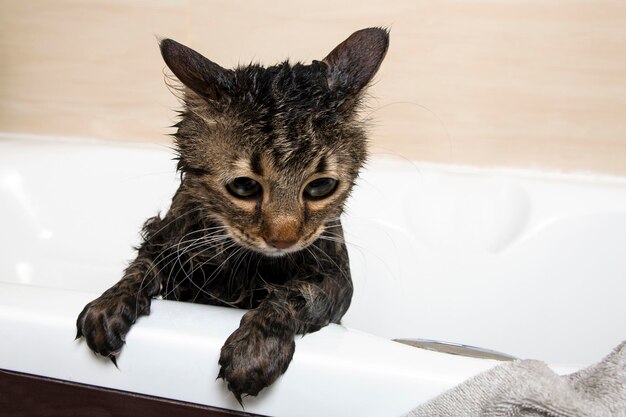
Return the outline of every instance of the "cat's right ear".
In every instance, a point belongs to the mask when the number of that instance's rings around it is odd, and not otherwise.
[[[181,44],[171,39],[163,39],[159,43],[162,56],[166,64],[178,79],[186,86],[200,96],[212,100],[218,100],[228,95],[232,94],[234,87],[234,75],[233,71],[225,69],[211,61],[192,49]]]

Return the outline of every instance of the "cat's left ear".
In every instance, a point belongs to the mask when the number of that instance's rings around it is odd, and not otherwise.
[[[378,70],[386,54],[389,44],[389,31],[382,28],[368,28],[357,31],[336,47],[323,61],[327,66],[327,79],[329,88],[342,95],[356,95],[369,83]]]
[[[233,71],[225,69],[205,57],[194,50],[171,39],[162,39],[159,44],[162,56],[166,64],[178,79],[186,86],[202,97],[212,100],[217,100],[232,93],[235,84]]]

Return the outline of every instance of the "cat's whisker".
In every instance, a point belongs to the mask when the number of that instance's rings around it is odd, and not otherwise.
[[[204,249],[193,254],[188,258],[187,258],[183,264],[180,264],[181,268],[186,264],[193,264],[194,259],[204,253],[210,249],[215,249],[218,244],[222,246],[222,252],[228,248],[236,246],[236,242],[233,241],[229,242],[225,248],[223,244],[226,240],[227,243],[230,239],[230,236],[224,236],[223,238],[211,240],[210,242],[202,242],[198,244],[192,249],[196,250],[201,248],[205,248]],[[191,251],[191,250],[181,253],[181,256]]]
[[[224,266],[227,261],[234,255],[239,252],[243,248],[236,243],[234,243],[222,249],[221,254],[234,247],[238,248],[232,253],[223,261],[220,264],[215,270],[209,277],[206,281],[207,284],[211,282],[210,280],[219,269]],[[192,266],[191,272],[201,268],[208,263],[208,261],[212,260],[215,256],[207,260],[203,261],[196,267]]]
[[[176,221],[181,219],[186,216],[194,212],[202,210],[202,206],[197,206],[175,217],[157,230],[154,234],[157,234],[165,230],[169,226]],[[153,262],[151,267],[145,272],[139,287],[139,292],[141,292],[143,288],[145,281],[146,277],[151,273],[154,268],[160,261],[155,263]],[[196,232],[191,232],[188,234],[195,233]],[[185,237],[181,238],[182,239]]]
[[[379,230],[386,235],[389,240],[389,242],[393,245],[396,252],[399,252],[396,241],[390,233],[388,227],[384,227],[379,221],[366,217],[353,215],[349,215],[349,220],[354,220],[358,222],[362,221],[368,223],[368,227],[374,226]],[[352,234],[352,232],[349,233]]]
[[[205,269],[201,267],[205,264],[201,264],[200,266],[193,269],[190,273],[192,274],[197,270],[199,270],[202,274],[203,279],[202,288],[204,289],[209,282],[211,277],[207,278],[204,270]],[[194,303],[198,296],[201,292],[207,292],[205,291],[198,291],[194,297],[192,301]],[[220,269],[222,265],[224,265],[227,260],[228,262],[228,257],[216,270],[216,271]],[[240,252],[242,248],[243,249],[245,254],[245,248],[241,247],[234,253]]]
[[[196,253],[191,257],[185,261],[186,262],[180,266],[185,276],[184,278],[188,280],[192,280],[189,272],[188,274],[184,269],[184,265],[193,262],[193,258],[200,255],[205,252],[212,248],[210,246]],[[214,259],[226,251],[238,245],[236,242],[233,242],[222,248],[222,250],[212,256],[202,263],[201,266],[205,265],[205,264]],[[182,278],[173,289],[169,291],[163,296],[166,298],[181,285],[184,280]],[[192,264],[192,266],[192,272],[194,269]],[[169,283],[169,277],[168,280]]]
[[[165,250],[173,249],[174,247],[178,247],[184,243],[191,241],[199,240],[208,238],[216,236],[226,236],[229,234],[225,233],[221,235],[216,234],[220,232],[226,230],[220,226],[219,227],[215,227],[202,229],[190,232],[186,234],[179,239],[178,243],[172,245]],[[199,233],[203,233],[199,238],[191,239],[187,239],[185,238],[192,236]],[[208,231],[211,233],[204,233]]]
[[[331,256],[326,253],[323,249],[319,247],[314,244],[313,244],[309,246],[318,250],[327,257],[327,259],[333,263],[337,269],[337,270],[346,281],[351,285],[352,285],[350,277],[349,277]]]
[[[191,251],[191,249],[188,249],[181,253],[179,252],[177,256],[174,261],[176,261],[180,267],[180,271],[184,274],[186,279],[190,279],[191,273],[185,270],[185,265],[190,265],[193,271],[193,263],[195,258],[212,249],[215,249],[214,245],[217,243],[221,244],[223,240],[228,240],[228,237],[225,238],[217,242],[198,243],[193,249],[195,253],[185,259],[184,262],[180,260],[187,253]],[[218,256],[222,253],[229,247],[233,247],[236,243],[232,242],[226,247],[222,247],[222,250],[217,253],[208,260],[211,260]],[[168,275],[168,284],[172,276],[174,270],[173,267]],[[179,286],[177,285],[174,289],[175,289]]]
[[[182,256],[186,254],[190,250],[193,243],[188,247],[188,249],[181,253],[180,248],[181,242],[179,242],[176,249],[176,253],[178,253],[177,260],[178,264],[183,272],[184,272],[184,266],[181,260]],[[204,235],[199,237],[199,238],[195,239],[196,242],[205,239]],[[168,282],[170,278],[173,270],[173,268],[168,275]],[[189,262],[192,260],[195,255],[193,255],[190,259],[189,257]],[[204,243],[201,244],[204,246]],[[198,246],[195,248],[198,249]]]
[[[353,247],[361,252],[361,256],[365,259],[368,258],[364,252],[372,256],[382,263],[392,279],[396,275],[385,259],[381,257],[374,251],[368,248],[349,241],[341,237],[321,236],[323,237],[319,237],[324,240],[331,241],[343,244]]]
[[[208,239],[208,237],[204,236],[200,238],[181,241],[177,244],[172,245],[169,247],[161,251],[161,254],[168,252],[170,252],[168,255],[164,256],[159,256],[161,259],[150,268],[144,275],[144,279],[161,263],[171,257],[181,253],[179,247],[183,243],[191,242],[191,244],[186,247],[183,253],[193,249],[194,244],[213,243],[229,237],[226,235],[221,235],[217,236],[208,236],[212,239]],[[166,264],[160,267],[160,269],[156,271],[157,275],[165,266],[171,265],[171,261]],[[178,247],[176,251],[171,252],[170,251],[176,247]],[[182,239],[192,233],[187,233],[189,234],[184,235]],[[201,242],[199,241],[204,240]]]
[[[154,263],[152,267],[146,271],[144,275],[144,279],[163,261],[179,252],[179,249],[175,252],[170,252],[171,250],[176,247],[178,248],[183,244],[183,243],[192,242],[188,247],[189,249],[196,242],[201,239],[211,237],[211,238],[216,237],[214,232],[204,235],[201,238],[184,240],[185,238],[190,236],[199,232],[204,232],[208,230],[217,229],[216,232],[219,231],[220,227],[213,228],[208,228],[190,232],[184,235],[180,238],[178,242],[162,250],[157,258],[161,258],[158,262]],[[165,256],[161,255],[168,252],[170,253]],[[225,234],[221,236],[226,236]],[[157,274],[159,272],[157,269]]]
[[[213,248],[216,244],[220,244],[225,240],[229,240],[229,236],[225,235],[218,238],[213,238],[208,240],[201,238],[198,239],[198,243],[193,243],[188,246],[185,250],[181,252],[178,249],[174,254],[178,256],[168,263],[166,266],[173,262],[177,262],[180,267],[180,271],[182,271],[186,276],[186,278],[189,278],[188,274],[185,270],[184,265],[192,262],[194,257],[198,256],[208,250]],[[182,257],[192,251],[199,251],[186,259],[185,262],[182,262]],[[169,283],[172,277],[172,273],[174,272],[174,268],[171,268],[167,279],[167,284],[169,287]],[[200,251],[197,250],[204,248]],[[174,287],[177,288],[178,286]]]
[[[186,216],[194,212],[199,211],[203,209],[201,206],[196,206],[191,209],[175,217],[160,228],[156,231],[155,230],[154,234],[158,234],[165,230],[166,228],[176,221],[181,219]]]
[[[189,279],[190,283],[194,286],[201,292],[206,295],[214,299],[224,303],[232,307],[237,307],[232,303],[227,301],[219,298],[198,285],[193,279]],[[217,275],[217,274],[221,269],[228,261],[230,259],[242,250],[243,250],[243,247],[239,247],[239,248],[227,257],[216,269],[206,281],[210,283],[213,277]],[[203,263],[198,267],[200,268],[206,263]]]
[[[342,227],[341,223],[336,225],[327,225],[323,228],[326,230],[329,229],[338,228]]]
[[[156,269],[156,272],[148,282],[147,285],[151,284],[158,276],[162,270],[170,265],[182,255],[179,250],[168,253],[170,254],[163,256],[158,256],[161,258],[155,263],[153,262],[152,266],[145,273],[139,288],[141,288],[145,285],[145,281],[152,271]],[[201,239],[191,239],[183,242],[192,242],[184,249],[182,254],[195,249],[199,249],[200,247],[209,246],[215,244],[230,237],[226,235],[222,235],[218,236],[210,236],[210,239],[204,238],[204,242],[197,242]],[[172,269],[170,273],[165,284],[162,288],[166,289],[169,284]],[[177,246],[176,244],[171,246],[162,252],[163,253],[167,252]],[[136,309],[138,308],[139,292],[136,301]],[[186,236],[190,235],[192,233],[188,233],[181,238],[182,239]],[[162,263],[170,259],[166,264]]]
[[[242,247],[243,250],[240,253],[234,260],[233,263],[234,267],[232,269],[229,277],[227,286],[231,293],[233,283],[236,279],[238,270],[250,252],[247,248]]]
[[[229,281],[229,285],[231,284],[241,264],[246,257],[249,253],[248,249],[241,247],[244,249],[242,253],[234,262],[235,266],[231,272]]]
[[[320,271],[324,269],[323,268],[321,264],[317,255],[307,246],[305,249],[309,252],[315,261]]]

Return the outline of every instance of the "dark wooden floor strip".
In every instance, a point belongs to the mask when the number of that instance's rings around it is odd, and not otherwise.
[[[253,416],[257,415],[161,398],[76,383],[33,375],[4,370],[0,370],[0,416],[5,417],[119,417],[162,417],[224,417]]]

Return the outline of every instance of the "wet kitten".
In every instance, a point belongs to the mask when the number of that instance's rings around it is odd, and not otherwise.
[[[338,323],[349,307],[353,290],[340,220],[343,205],[366,157],[365,130],[357,112],[365,87],[377,71],[388,49],[388,31],[374,27],[355,32],[322,60],[308,65],[283,63],[266,68],[254,64],[227,71],[191,49],[167,38],[159,44],[166,64],[183,85],[183,108],[175,137],[182,180],[166,216],[149,218],[143,229],[143,242],[138,248],[138,256],[125,271],[121,280],[84,308],[77,320],[78,337],[83,336],[92,350],[115,361],[129,329],[139,316],[149,314],[151,299],[155,297],[251,309],[243,316],[239,328],[227,339],[221,351],[219,375],[240,402],[242,395],[255,395],[286,371],[295,349],[294,335],[314,332],[330,323]]]

